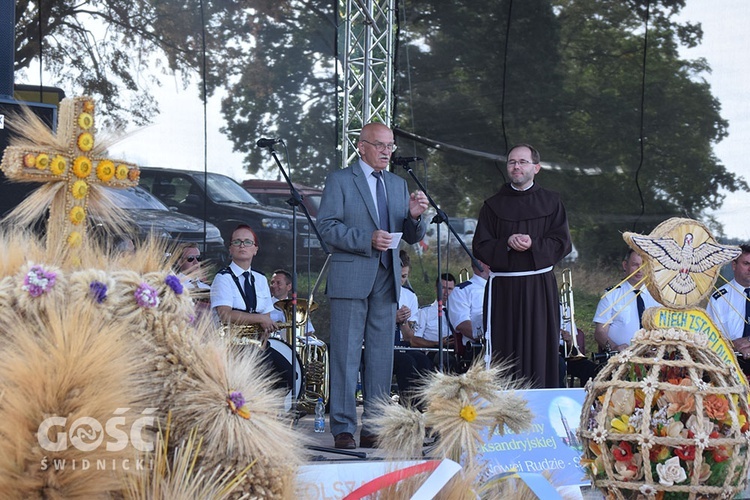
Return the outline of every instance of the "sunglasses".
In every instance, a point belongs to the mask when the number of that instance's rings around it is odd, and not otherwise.
[[[203,260],[202,256],[190,256],[185,259],[187,262],[191,262],[195,261],[200,262]]]

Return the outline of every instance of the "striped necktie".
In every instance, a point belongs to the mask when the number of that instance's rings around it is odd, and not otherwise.
[[[380,229],[386,231],[390,231],[389,220],[389,215],[382,171],[376,171],[372,174],[376,180],[376,190],[377,206],[379,219]],[[389,249],[380,253],[380,260],[384,267],[388,268],[391,263],[391,254]]]

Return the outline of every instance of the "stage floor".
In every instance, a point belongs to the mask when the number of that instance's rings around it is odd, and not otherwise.
[[[315,449],[309,449],[305,461],[308,465],[335,462],[371,462],[384,460],[384,453],[376,448],[370,449],[358,448],[354,450],[335,450],[333,446],[333,437],[329,429],[328,415],[326,415],[326,433],[314,433],[314,414],[308,414],[298,420],[296,427],[298,431]],[[564,491],[564,496],[569,499],[580,498],[587,500],[597,500],[604,499],[605,495],[599,491],[586,486],[580,488],[580,496],[577,496],[576,491]],[[741,494],[734,499],[750,499],[750,487]],[[358,421],[361,422],[362,406],[358,404]],[[359,433],[354,439],[359,445]],[[342,455],[341,451],[349,452]]]
[[[298,420],[296,427],[297,431],[316,448],[323,448],[327,450],[317,449],[309,449],[306,458],[306,463],[310,465],[315,464],[335,462],[371,462],[384,460],[384,453],[376,448],[370,449],[358,448],[354,450],[334,450],[333,445],[333,437],[330,431],[327,414],[326,416],[326,433],[314,433],[314,415],[308,414]],[[585,500],[599,500],[606,497],[600,492],[584,486],[581,490],[581,497],[576,497],[575,492],[565,497],[570,499],[581,498]],[[362,406],[358,404],[358,419],[361,423]],[[354,439],[359,445],[359,433]],[[340,454],[341,451],[351,452],[348,454]]]
[[[322,433],[314,433],[314,414],[307,414],[298,420],[296,427],[297,431],[316,448],[325,448],[328,450],[321,450],[313,449],[309,450],[308,456],[306,462],[311,463],[323,461],[370,461],[383,460],[384,456],[382,452],[376,448],[366,449],[362,448],[358,448],[354,450],[336,450],[334,447],[334,440],[330,430],[328,418],[328,414],[326,414],[326,431]],[[357,409],[358,420],[361,424],[361,419],[363,407],[358,404]],[[359,432],[354,437],[357,444],[359,444]]]

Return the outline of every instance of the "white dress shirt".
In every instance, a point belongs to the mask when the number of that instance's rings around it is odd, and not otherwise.
[[[417,325],[414,334],[416,337],[420,337],[428,341],[438,342],[438,311],[437,300],[432,303],[419,309],[417,319]],[[444,339],[452,334],[447,323],[445,314],[441,315],[442,323],[442,334]]]
[[[730,283],[726,284],[713,294],[709,300],[707,307],[707,313],[714,323],[722,332],[726,336],[731,340],[735,340],[743,336],[744,329],[747,298],[744,292],[744,288],[733,279]]]
[[[237,310],[246,311],[246,306],[244,300],[233,278],[228,274],[218,273],[214,279],[211,288],[211,307],[214,309],[219,306],[227,306]],[[254,286],[256,294],[256,312],[263,314],[272,312],[274,310],[272,298],[266,277],[262,274],[251,270],[254,280]],[[240,268],[236,263],[232,262],[229,266],[230,271],[237,276],[241,286],[244,284],[244,277],[242,273],[248,270]]]
[[[594,318],[594,322],[603,325],[612,319],[609,325],[608,336],[612,348],[621,344],[629,344],[634,334],[640,327],[637,306],[636,291],[628,281],[610,291],[599,301]],[[650,294],[645,286],[640,288],[640,292],[643,299],[645,308],[661,306]]]
[[[411,321],[418,322],[418,314],[419,310],[418,299],[416,295],[413,291],[406,287],[402,286],[401,292],[398,304],[399,309],[404,306],[407,306],[410,310],[410,316],[406,321]],[[403,341],[403,335],[401,335],[400,340]]]
[[[459,324],[467,320],[471,322],[471,329],[474,339],[479,339],[484,336],[483,317],[483,305],[485,289],[488,280],[475,274],[471,278],[471,279],[456,286],[450,295],[447,302],[447,312],[450,323],[455,329]],[[471,341],[462,335],[463,344],[467,344]]]

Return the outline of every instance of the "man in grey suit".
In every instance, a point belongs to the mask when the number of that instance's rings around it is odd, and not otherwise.
[[[397,249],[390,249],[394,233],[403,233],[402,239],[411,245],[421,240],[425,232],[425,223],[420,219],[428,204],[427,196],[420,190],[410,194],[405,180],[387,171],[392,151],[396,148],[391,130],[381,123],[369,123],[362,128],[358,143],[359,161],[328,176],[323,193],[317,218],[320,232],[332,252],[327,288],[331,312],[330,343],[330,425],[336,448],[349,449],[357,448],[354,439],[357,428],[355,392],[364,339],[363,382],[364,407],[360,447],[375,446],[375,435],[369,424],[373,414],[368,402],[389,396],[392,373],[393,347],[393,330],[400,291],[400,267]]]

